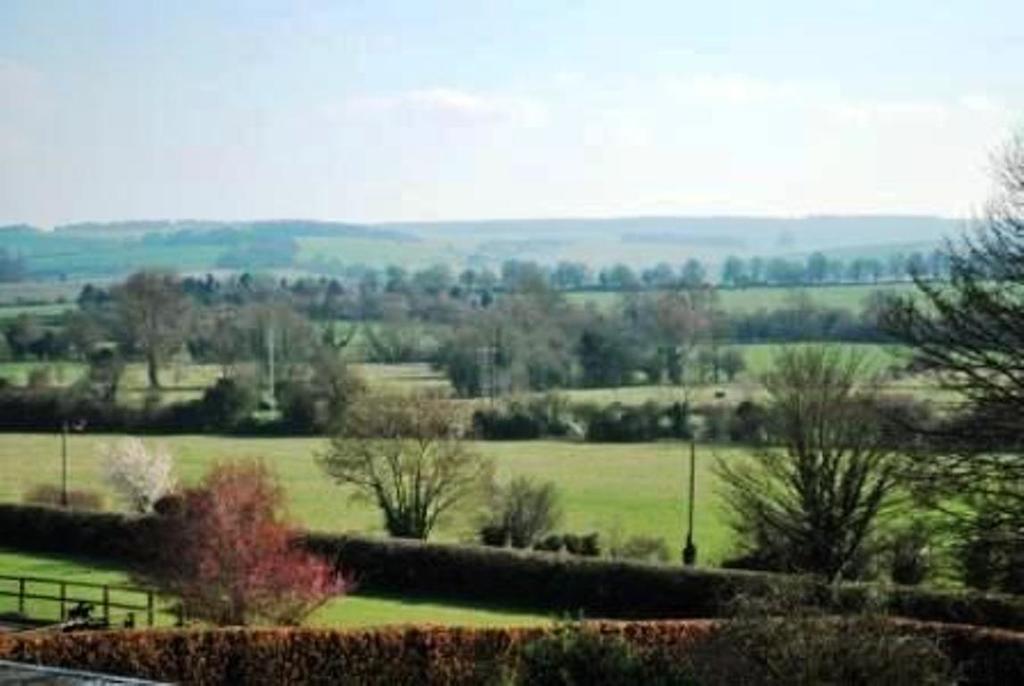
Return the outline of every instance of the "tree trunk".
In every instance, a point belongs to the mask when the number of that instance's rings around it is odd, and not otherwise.
[[[151,351],[147,353],[147,369],[149,384],[152,389],[160,389],[159,372],[159,362],[155,352]]]

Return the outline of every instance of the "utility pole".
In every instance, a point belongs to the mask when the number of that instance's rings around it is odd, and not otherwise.
[[[688,566],[693,566],[696,562],[697,554],[697,550],[693,540],[694,510],[695,490],[695,441],[691,437],[690,446],[689,477],[688,520],[686,541],[682,556],[684,564]]]
[[[267,335],[268,371],[268,404],[272,409],[276,407],[275,376],[275,335],[273,323],[268,324]]]
[[[494,404],[495,388],[494,364],[495,348],[492,346],[486,345],[478,347],[478,360],[480,391],[481,395],[490,399],[490,405]]]
[[[67,478],[68,474],[67,463],[67,448],[68,420],[63,420],[61,427],[61,463],[62,467],[61,488],[61,506],[65,508],[68,506],[68,499]]]
[[[69,504],[68,489],[68,456],[67,443],[69,431],[83,431],[86,424],[85,420],[79,420],[73,423],[66,419],[61,422],[61,499],[60,497],[61,506],[66,508]]]

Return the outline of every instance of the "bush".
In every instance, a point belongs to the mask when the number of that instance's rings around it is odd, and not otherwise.
[[[104,448],[104,475],[107,482],[128,504],[133,512],[145,513],[151,510],[153,504],[174,488],[173,459],[165,447],[148,448],[137,438],[126,438]]]
[[[234,429],[245,420],[255,411],[258,399],[255,391],[249,386],[236,380],[228,378],[221,378],[212,386],[208,387],[205,391],[201,402],[208,428],[215,431],[230,431]]]
[[[649,562],[669,562],[671,555],[668,546],[664,538],[647,536],[634,536],[619,544],[612,546],[609,552],[611,557],[615,559],[625,559]]]
[[[664,685],[693,683],[684,665],[654,651],[645,651],[619,634],[606,633],[578,624],[565,624],[523,645],[515,672],[515,683],[533,686],[563,686],[641,684],[653,684]]]
[[[916,522],[910,527],[896,533],[889,543],[890,573],[891,579],[896,583],[906,585],[918,585],[926,579],[931,571],[930,546],[930,535],[924,524],[920,522]]]
[[[641,442],[655,440],[661,438],[691,438],[692,432],[689,422],[689,409],[684,403],[674,403],[664,406],[651,401],[636,408],[613,403],[602,409],[590,408],[580,408],[587,416],[586,440],[593,442]]]
[[[490,498],[491,515],[481,530],[481,542],[490,545],[500,539],[499,545],[509,544],[516,548],[529,548],[536,540],[557,526],[562,517],[559,492],[553,482],[539,483],[525,477],[517,477],[505,486],[494,488]]]
[[[744,400],[737,405],[729,421],[728,430],[730,440],[743,443],[758,443],[764,440],[767,428],[767,412],[761,405],[749,400]]]
[[[510,401],[499,407],[477,410],[473,415],[472,422],[475,437],[486,440],[527,440],[550,436],[565,436],[570,430],[570,420],[567,402],[564,397],[551,393],[524,401]]]
[[[33,367],[27,375],[26,385],[29,389],[38,390],[49,388],[53,385],[53,371],[51,367],[47,366]]]
[[[31,505],[39,505],[55,507],[63,507],[61,487],[45,484],[41,484],[31,488],[23,497],[24,502]],[[68,489],[67,494],[67,507],[73,510],[96,511],[102,510],[104,506],[104,500],[102,495],[93,491],[77,489]]]

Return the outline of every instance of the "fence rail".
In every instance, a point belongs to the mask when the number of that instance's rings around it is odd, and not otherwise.
[[[185,622],[180,608],[157,608],[155,592],[151,589],[121,584],[107,584],[72,581],[44,577],[0,575],[0,598],[16,598],[18,616],[33,620],[57,619],[61,622],[78,617],[84,619],[79,613],[86,608],[90,608],[89,619],[100,619],[109,626],[114,614],[122,614],[126,626],[134,626],[138,617],[144,617],[146,626],[155,627],[158,612],[174,612],[178,626]],[[57,615],[40,616],[39,605],[57,606]],[[140,602],[130,602],[124,599],[123,595],[134,595]],[[91,610],[99,610],[99,617],[91,616]]]

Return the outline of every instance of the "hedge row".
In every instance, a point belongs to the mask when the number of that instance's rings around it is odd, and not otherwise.
[[[489,684],[515,667],[518,647],[551,629],[395,628],[378,630],[348,631],[308,629],[244,629],[170,630],[61,633],[0,637],[0,659],[190,684],[281,684],[285,683],[394,685]],[[900,633],[933,637],[961,670],[961,682],[981,686],[1019,682],[1024,672],[1024,635],[959,626],[902,623]],[[715,633],[716,623],[704,621],[602,624],[591,627],[603,634],[622,637],[645,654],[683,661]]]
[[[1024,629],[1024,599],[1012,596],[853,584],[845,584],[837,590],[818,582],[791,576],[735,570],[696,569],[491,548],[309,533],[303,543],[312,551],[341,565],[366,590],[413,596],[428,596],[606,618],[645,619],[723,617],[730,602],[739,595],[762,595],[788,588],[801,591],[838,611],[856,610],[871,604],[880,605],[892,615],[921,620]],[[111,560],[126,565],[145,564],[152,553],[156,517],[133,517],[111,513],[76,512],[38,506],[0,504],[0,546],[44,552],[78,555]]]

